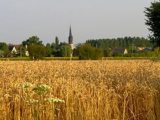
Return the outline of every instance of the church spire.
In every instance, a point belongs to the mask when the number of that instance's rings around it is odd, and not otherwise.
[[[70,27],[69,33],[68,42],[69,44],[73,44],[73,38],[72,34],[71,25]]]
[[[69,36],[73,36],[72,35],[71,25],[70,27]]]

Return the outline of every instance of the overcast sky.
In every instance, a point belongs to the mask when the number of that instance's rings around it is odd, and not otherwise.
[[[20,43],[25,40],[31,36],[36,35],[45,43],[54,41],[55,36],[58,36],[60,41],[68,41],[69,27],[71,23],[74,40],[75,43],[86,42],[84,41],[89,39],[108,38],[112,38],[128,36],[140,36],[147,37],[149,32],[148,33],[147,26],[144,24],[145,20],[144,11],[144,7],[148,7],[152,0],[0,0],[0,41],[4,41],[8,43]]]

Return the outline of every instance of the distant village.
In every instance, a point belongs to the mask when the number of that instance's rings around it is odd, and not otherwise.
[[[68,43],[63,42],[59,42],[59,41],[58,37],[55,38],[55,42],[44,45],[37,36],[33,36],[28,39],[27,40],[22,42],[22,44],[16,45],[11,44],[7,44],[3,42],[0,43],[0,57],[4,58],[13,57],[30,57],[33,59],[38,59],[44,57],[78,57],[81,59],[99,59],[103,57],[154,57],[155,53],[152,48],[153,48],[152,45],[148,39],[141,37],[128,37],[112,39],[96,39],[88,40],[84,43],[74,44],[74,42],[71,28],[70,26],[69,32]]]

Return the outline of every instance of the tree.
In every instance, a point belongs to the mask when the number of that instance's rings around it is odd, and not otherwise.
[[[59,46],[59,40],[57,36],[55,38],[55,45],[58,46]]]
[[[19,51],[19,55],[22,57],[28,57],[29,55],[27,46],[20,45]]]
[[[93,47],[89,44],[83,44],[85,45],[81,45],[78,49],[79,49],[79,59],[85,59],[83,60],[92,59],[94,60],[99,59],[103,57],[103,53],[101,49]]]
[[[33,37],[30,37],[26,40],[22,42],[22,45],[28,49],[29,55],[31,59],[41,59],[46,55],[46,51],[45,47],[42,42],[43,41],[40,41],[39,37],[35,36],[31,36]],[[26,48],[25,51],[26,53]]]
[[[46,50],[46,55],[44,56],[48,57],[51,57],[52,55],[53,50],[52,49],[51,44],[47,43],[45,48]]]
[[[147,8],[145,8],[145,16],[147,17],[146,22],[145,22],[148,27],[149,25],[149,28],[148,28],[151,32],[151,36],[150,34],[151,39],[154,44],[154,47],[160,47],[160,2],[158,1],[156,2],[151,3],[151,6]]]
[[[62,44],[60,47],[60,56],[63,57],[70,57],[72,50],[71,51],[71,46],[68,44]]]
[[[42,45],[42,41],[40,41],[39,37],[35,36],[33,36],[31,37],[21,43],[24,45],[22,46],[29,45],[27,46],[35,44],[38,45]]]
[[[56,35],[54,42],[51,43],[52,53],[52,55],[58,57],[60,52],[60,46],[58,37]]]
[[[45,46],[41,45],[32,44],[34,45],[29,45],[28,48],[29,55],[31,59],[35,60],[42,59],[44,56],[45,58],[46,52]]]
[[[9,54],[9,49],[7,44],[3,42],[1,42],[0,45],[0,56],[3,57],[7,56],[8,52]]]

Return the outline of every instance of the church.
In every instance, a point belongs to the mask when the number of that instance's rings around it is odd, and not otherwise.
[[[73,55],[73,50],[75,47],[73,43],[73,37],[71,27],[70,25],[69,35],[68,39],[68,43],[71,47],[72,51],[70,57],[74,56]]]
[[[69,35],[68,39],[68,43],[71,47],[72,51],[75,47],[73,43],[73,37],[71,27],[70,25]]]

